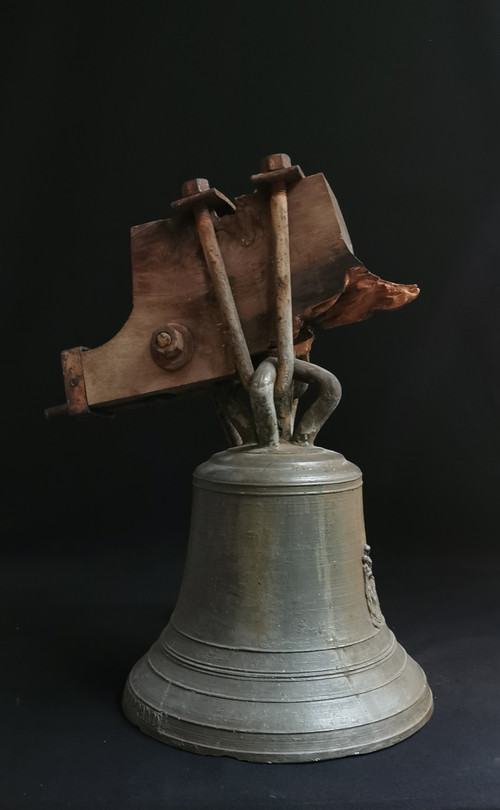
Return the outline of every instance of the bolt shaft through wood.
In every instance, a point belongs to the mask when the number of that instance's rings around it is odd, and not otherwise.
[[[244,389],[248,389],[254,370],[251,358],[245,338],[220,249],[209,209],[205,205],[195,206],[195,215],[198,234],[219,306],[226,325],[237,371]]]

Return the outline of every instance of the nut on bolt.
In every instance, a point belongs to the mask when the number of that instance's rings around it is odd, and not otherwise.
[[[288,186],[304,178],[304,174],[298,165],[292,165],[290,157],[286,154],[282,153],[275,153],[267,156],[262,159],[260,173],[251,176],[252,183],[259,188],[267,187],[268,191],[273,187],[276,189],[284,184]]]
[[[261,172],[268,172],[291,167],[291,158],[287,154],[281,153],[277,153],[266,156],[261,163]]]
[[[194,349],[194,343],[193,338],[189,330],[183,325],[176,323],[171,323],[163,326],[152,333],[150,341],[150,350],[152,358],[157,365],[166,370],[171,371],[175,371],[188,363],[191,359]]]
[[[182,197],[171,203],[172,207],[177,211],[184,212],[194,211],[196,213],[202,209],[207,209],[215,212],[220,215],[235,212],[235,206],[231,201],[215,188],[211,188],[208,180],[204,178],[195,178],[185,182],[181,188]]]
[[[202,178],[195,178],[185,182],[182,186],[182,197],[187,197],[206,191],[210,190],[210,184],[208,179]]]

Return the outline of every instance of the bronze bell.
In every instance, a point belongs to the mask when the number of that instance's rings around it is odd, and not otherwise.
[[[421,727],[432,714],[432,696],[422,669],[397,642],[380,609],[364,527],[361,470],[338,453],[312,445],[312,439],[341,396],[337,378],[314,365],[295,360],[295,376],[319,384],[321,395],[301,420],[290,441],[280,441],[270,399],[277,366],[272,358],[257,369],[250,390],[254,413],[260,414],[258,434],[262,441],[218,452],[195,470],[193,506],[187,560],[176,608],[161,636],[130,673],[122,702],[128,718],[146,733],[166,743],[200,753],[226,755],[246,760],[266,762],[311,761],[373,751],[404,739]]]

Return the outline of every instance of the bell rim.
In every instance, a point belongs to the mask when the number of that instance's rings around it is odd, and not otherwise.
[[[371,739],[355,742],[342,740],[354,729],[309,732],[301,735],[268,733],[268,742],[275,744],[275,750],[245,750],[237,748],[234,732],[227,732],[228,737],[226,745],[220,740],[205,744],[195,739],[196,733],[190,740],[186,732],[183,738],[171,732],[160,732],[148,719],[148,712],[155,711],[132,690],[129,679],[126,683],[122,698],[122,709],[127,719],[143,733],[159,742],[188,752],[210,756],[224,756],[242,761],[274,764],[300,762],[314,762],[367,754],[390,747],[411,737],[426,725],[433,715],[434,707],[433,695],[424,674],[422,690],[413,702],[403,710],[366,726],[372,729]],[[297,746],[295,750],[284,750],[285,737]],[[181,721],[181,726],[187,733],[192,724]],[[388,733],[387,728],[396,721],[400,725]],[[304,751],[304,743],[318,742],[319,746],[310,746]],[[247,739],[256,741],[258,735],[250,733]],[[379,733],[374,735],[375,726]],[[404,723],[405,716],[409,721]]]

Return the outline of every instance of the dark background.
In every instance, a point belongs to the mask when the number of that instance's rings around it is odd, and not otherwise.
[[[2,10],[2,127],[3,429],[2,701],[1,810],[24,808],[315,808],[415,810],[499,810],[500,798],[498,547],[499,487],[499,277],[500,2],[369,2],[333,0],[307,3],[19,3]],[[435,696],[435,714],[422,731],[395,747],[361,757],[304,765],[256,765],[177,751],[143,736],[121,715],[120,694],[129,669],[156,638],[174,606],[182,572],[194,467],[226,443],[207,395],[121,412],[112,420],[46,422],[43,410],[64,400],[59,352],[80,345],[94,348],[116,335],[131,309],[130,227],[167,216],[184,180],[203,175],[230,197],[246,193],[264,155],[284,151],[308,174],[323,171],[339,201],[358,257],[382,279],[420,285],[420,298],[404,308],[317,335],[311,358],[341,379],[344,399],[317,442],[340,452],[363,469],[366,524],[383,612],[402,645],[423,665]]]

